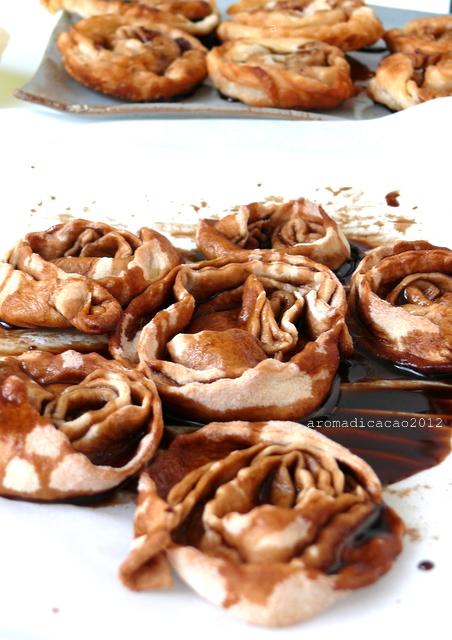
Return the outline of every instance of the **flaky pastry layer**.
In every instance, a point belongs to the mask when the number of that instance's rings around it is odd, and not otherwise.
[[[151,459],[159,444],[163,430],[160,401],[154,384],[137,372],[123,367],[96,354],[81,354],[75,351],[66,351],[58,355],[34,351],[15,358],[7,358],[0,363],[0,495],[35,500],[57,500],[99,494],[115,487],[138,472]]]
[[[178,267],[131,302],[110,342],[111,351],[115,358],[136,364],[154,381],[165,404],[172,411],[189,419],[210,420],[285,418],[293,419],[305,416],[321,405],[330,392],[341,354],[351,350],[351,341],[345,322],[346,304],[344,288],[328,268],[302,256],[264,253],[249,256],[242,251],[216,260]]]
[[[266,251],[274,251],[296,255],[304,255],[333,269],[340,267],[350,256],[350,246],[340,227],[326,214],[323,208],[303,198],[283,203],[261,202],[238,207],[237,211],[233,212],[219,220],[201,219],[197,226],[197,245],[206,257],[210,259],[242,250],[255,252]]]
[[[452,95],[452,51],[448,54],[431,56],[422,54],[398,53],[393,54],[382,60],[378,67],[375,75],[370,81],[368,87],[368,93],[371,98],[395,111],[404,109],[438,97],[444,97]]]
[[[102,15],[84,19],[59,36],[58,45],[66,71],[76,80],[92,89],[124,100],[137,102],[167,99],[192,92],[206,77],[205,49],[197,39],[173,25],[178,16],[170,13],[168,21],[159,11],[154,18],[136,17],[130,11],[119,14]]]
[[[168,451],[162,452],[141,477],[135,521],[135,537],[129,555],[121,566],[120,577],[128,587],[138,590],[168,587],[172,582],[169,566],[200,595],[246,621],[267,626],[284,626],[306,620],[359,588],[372,583],[389,570],[400,551],[403,525],[397,515],[382,502],[381,486],[374,472],[364,461],[333,441],[300,424],[274,421],[258,423],[236,422],[211,424],[192,434],[175,437]]]
[[[362,0],[295,0],[289,1],[243,0],[229,8],[230,20],[223,22],[217,31],[222,40],[239,39],[256,39],[272,37],[298,37],[320,40],[346,51],[359,49],[377,41],[384,33],[383,26],[370,7],[363,6]]]
[[[352,278],[349,302],[352,315],[360,320],[367,330],[363,337],[367,346],[380,356],[423,371],[452,371],[452,250],[439,248],[422,241],[411,242],[399,242],[370,251],[359,265]]]

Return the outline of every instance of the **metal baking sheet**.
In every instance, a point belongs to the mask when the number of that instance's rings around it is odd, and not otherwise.
[[[309,111],[250,107],[240,102],[225,100],[207,79],[190,97],[165,102],[133,103],[121,101],[88,89],[71,78],[66,72],[56,45],[57,38],[61,32],[66,30],[79,18],[66,13],[62,15],[53,32],[41,63],[32,79],[15,93],[16,97],[53,109],[69,113],[108,116],[133,115],[195,117],[245,117],[296,120],[357,120],[377,118],[391,113],[385,106],[375,104],[362,90],[357,96],[346,101],[338,108],[326,111]],[[410,20],[428,15],[420,12],[373,7],[387,29],[402,25]],[[381,41],[369,49],[350,53],[350,57],[365,65],[373,71],[386,53],[383,40]],[[232,2],[224,0],[218,4],[224,16],[227,8]]]

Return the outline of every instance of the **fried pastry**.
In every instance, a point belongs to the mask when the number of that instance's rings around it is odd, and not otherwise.
[[[111,340],[111,352],[115,357],[140,366],[156,384],[163,401],[173,413],[201,421],[240,419],[297,419],[307,415],[320,406],[329,394],[339,363],[339,353],[350,353],[351,339],[345,324],[346,300],[342,285],[328,268],[302,256],[259,254],[248,256],[242,252],[211,261],[179,267],[134,299],[124,312],[122,320]]]
[[[202,596],[248,622],[270,626],[285,626],[308,619],[360,588],[371,584],[388,571],[402,548],[403,522],[383,501],[381,485],[373,470],[362,460],[340,445],[301,424],[274,421],[258,423],[236,422],[211,424],[192,434],[178,436],[141,476],[135,522],[135,539],[128,557],[121,566],[120,577],[129,588],[140,590],[167,587],[172,583],[170,567],[190,586]]]
[[[303,198],[283,203],[263,202],[241,206],[234,212],[219,220],[201,219],[197,226],[197,245],[206,257],[210,259],[240,250],[256,252],[265,251],[276,251],[296,255],[304,255],[333,269],[340,267],[350,256],[350,246],[340,227],[326,214],[322,207]]]
[[[128,101],[150,101],[168,99],[186,94],[194,90],[206,77],[206,51],[199,41],[180,29],[164,23],[164,16],[159,18],[161,22],[145,17],[135,17],[125,14],[95,16],[82,20],[58,37],[58,45],[66,71],[76,80],[94,90]]]
[[[207,53],[207,63],[209,76],[216,87],[222,94],[239,100],[251,106],[282,108],[334,108],[356,93],[350,74],[350,68],[341,50],[321,42],[312,41],[301,38],[263,38],[258,41],[249,40],[231,41],[213,49]]]
[[[160,402],[154,384],[137,372],[125,368],[96,354],[83,355],[75,351],[66,351],[58,356],[34,350],[17,358],[7,358],[0,363],[0,495],[39,500],[60,500],[74,497],[95,495],[115,487],[138,472],[151,458],[157,449],[163,430]]]
[[[67,273],[76,273],[95,280],[112,294],[123,306],[128,304],[133,297],[140,293],[153,281],[165,275],[175,266],[181,262],[180,254],[164,236],[150,228],[141,228],[136,235],[101,222],[96,222],[80,219],[75,219],[42,232],[35,232],[27,234],[21,243],[44,260],[53,264]]]
[[[368,87],[368,94],[374,100],[385,105],[395,111],[407,108],[435,98],[448,96],[452,95],[452,50],[449,54],[430,56],[422,54],[395,53],[382,60],[378,67],[375,75],[370,81]]]
[[[56,265],[36,254],[26,239],[18,242],[12,250],[7,254],[6,261],[0,263],[0,320],[14,326],[26,328],[42,327],[64,329],[74,327],[83,332],[98,334],[108,333],[116,327],[121,314],[121,307],[117,300],[102,286],[90,278],[74,273],[67,273]]]
[[[418,19],[408,22],[403,28],[393,29],[386,32],[384,38],[390,51],[415,54],[420,53],[430,56],[452,52],[452,16],[433,16],[431,17]]]
[[[89,334],[73,329],[21,329],[14,327],[3,326],[0,322],[0,357],[5,356],[20,355],[30,350],[34,350],[47,351],[51,353],[57,354],[67,350],[75,350],[83,353],[108,351],[108,336],[105,334]]]
[[[260,41],[261,38],[280,37],[303,38],[320,40],[346,51],[359,49],[377,41],[384,33],[383,26],[370,7],[365,6],[361,0],[242,0],[227,9],[231,19],[222,23],[217,32],[222,40],[251,39]]]
[[[51,13],[63,9],[77,14],[84,18],[93,16],[113,14],[117,15],[124,14],[137,18],[150,19],[174,26],[195,35],[206,35],[215,29],[219,22],[219,15],[215,0],[127,0],[123,1],[117,0],[40,0]]]
[[[352,314],[359,319],[365,329],[363,339],[367,347],[380,356],[405,366],[410,366],[422,371],[452,371],[452,250],[440,248],[423,241],[411,242],[399,242],[370,251],[362,261],[353,275],[349,300]]]

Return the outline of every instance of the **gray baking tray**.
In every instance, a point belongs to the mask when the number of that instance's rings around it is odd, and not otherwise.
[[[133,103],[121,101],[98,93],[87,88],[75,81],[66,73],[56,46],[58,35],[69,28],[78,18],[65,12],[58,22],[53,32],[41,63],[32,79],[14,93],[17,98],[42,105],[51,109],[76,114],[111,116],[131,115],[195,117],[243,117],[297,120],[357,120],[377,118],[391,113],[385,106],[375,104],[362,90],[357,96],[348,100],[336,109],[325,111],[309,111],[250,107],[239,102],[224,99],[207,79],[191,96],[168,102]],[[401,26],[410,20],[428,15],[420,12],[374,7],[375,11],[382,21],[386,29]],[[374,71],[382,57],[386,54],[384,42],[380,41],[370,48],[349,54],[350,59],[365,66],[360,69]],[[218,3],[223,16],[227,7],[233,1],[223,0]]]

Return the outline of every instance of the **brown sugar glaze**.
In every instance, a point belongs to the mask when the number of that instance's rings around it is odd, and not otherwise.
[[[349,328],[354,340],[354,352],[351,357],[343,360],[330,395],[325,404],[312,415],[299,421],[312,427],[351,450],[369,463],[385,485],[393,483],[436,465],[449,455],[452,423],[452,379],[439,375],[424,375],[376,357],[364,348],[362,341],[362,328],[349,318]],[[346,287],[355,268],[361,259],[366,248],[363,244],[353,243],[351,258],[335,272]],[[171,425],[181,425],[181,419],[167,415],[165,423]],[[170,430],[167,439],[179,431],[175,428]],[[185,422],[195,428],[198,424]]]

